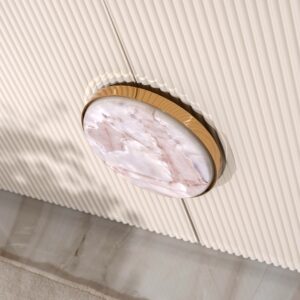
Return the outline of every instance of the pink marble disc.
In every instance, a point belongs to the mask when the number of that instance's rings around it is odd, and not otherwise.
[[[100,156],[103,161],[115,171],[127,177],[137,186],[151,190],[170,197],[184,198],[197,196],[205,191],[213,180],[213,166],[210,156],[198,138],[188,129],[170,116],[151,106],[142,102],[122,97],[107,97],[95,101],[89,105],[84,115],[83,126],[86,139],[96,154]]]

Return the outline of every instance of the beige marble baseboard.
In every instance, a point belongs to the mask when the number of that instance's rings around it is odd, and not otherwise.
[[[184,300],[206,299],[215,300],[300,300],[300,274],[279,268],[210,250],[203,247],[154,234],[125,225],[68,209],[17,195],[0,191],[0,256],[4,257],[79,285],[87,287],[116,299],[129,300]],[[38,300],[56,299],[52,297],[38,298]],[[1,300],[13,300],[17,298],[5,298],[0,296]],[[69,297],[62,297],[58,299],[73,299]],[[35,298],[21,297],[26,300]],[[15,278],[10,277],[15,285]]]

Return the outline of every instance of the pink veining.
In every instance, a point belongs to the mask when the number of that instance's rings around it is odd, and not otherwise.
[[[84,120],[84,130],[88,141],[92,147],[109,166],[119,173],[130,178],[133,183],[141,187],[149,189],[171,197],[193,197],[206,190],[212,179],[212,165],[209,156],[199,140],[181,124],[175,121],[171,117],[148,105],[135,101],[122,99],[114,97],[96,101],[87,109]]]

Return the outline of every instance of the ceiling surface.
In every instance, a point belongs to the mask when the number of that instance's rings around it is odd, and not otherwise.
[[[208,247],[291,269],[300,271],[300,146],[300,136],[297,130],[300,118],[300,2],[296,0],[244,1],[181,1],[177,0],[79,1],[20,1],[0,0],[0,99],[1,107],[0,130],[0,188],[80,210],[188,241],[197,242]],[[130,185],[126,180],[107,169],[99,159],[93,155],[83,137],[80,121],[85,96],[93,89],[113,82],[135,81],[157,87],[178,97],[204,115],[205,119],[218,130],[226,152],[227,165],[224,173],[213,190],[198,198],[182,200],[162,197]]]

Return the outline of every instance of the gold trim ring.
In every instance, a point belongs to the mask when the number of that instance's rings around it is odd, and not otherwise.
[[[95,94],[92,95],[85,105],[82,111],[81,118],[82,128],[83,126],[83,121],[85,113],[90,104],[96,100],[106,97],[115,96],[129,98],[133,100],[141,101],[156,108],[169,115],[185,126],[187,128],[199,139],[206,149],[210,156],[214,167],[214,177],[211,184],[204,193],[210,190],[222,173],[224,162],[223,152],[222,152],[221,148],[212,135],[203,124],[187,111],[167,98],[149,90],[128,85],[112,85],[98,90]]]

